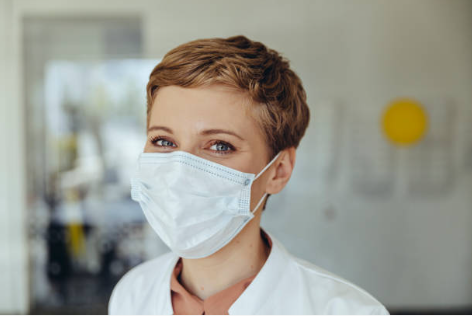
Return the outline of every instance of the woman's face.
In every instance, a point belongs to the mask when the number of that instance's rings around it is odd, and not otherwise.
[[[161,152],[184,151],[200,157],[246,173],[259,173],[269,161],[269,148],[265,141],[263,133],[257,122],[251,115],[251,111],[246,111],[245,103],[250,102],[243,94],[222,85],[213,85],[208,87],[188,88],[170,86],[159,88],[154,100],[149,119],[148,138],[143,152]],[[266,171],[253,185],[251,207],[255,207],[255,205],[265,191],[264,182]]]

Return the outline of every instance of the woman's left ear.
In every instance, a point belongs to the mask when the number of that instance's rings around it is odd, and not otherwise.
[[[296,155],[296,151],[295,147],[291,147],[283,150],[278,158],[274,163],[274,166],[270,172],[269,175],[266,186],[266,192],[270,194],[276,194],[280,192],[284,188],[288,182],[292,174],[295,163]]]

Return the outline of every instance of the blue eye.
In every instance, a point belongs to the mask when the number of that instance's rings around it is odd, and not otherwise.
[[[218,143],[214,145],[210,148],[214,147],[217,148],[213,150],[221,151],[225,151],[229,150],[229,146],[223,143]]]
[[[236,149],[230,144],[225,142],[220,141],[216,142],[215,143],[209,149],[219,154],[225,154],[233,152]]]
[[[157,143],[161,146],[173,146],[173,143],[167,140],[165,140],[161,139],[163,140],[158,140]],[[160,145],[159,143],[160,141]]]
[[[161,147],[175,147],[177,146],[170,141],[166,139],[159,137],[154,137],[156,138],[151,138],[151,143],[156,146]]]

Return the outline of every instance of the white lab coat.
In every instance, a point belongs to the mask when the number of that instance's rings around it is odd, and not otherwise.
[[[359,287],[338,276],[304,260],[292,256],[275,237],[264,229],[273,242],[269,257],[255,278],[237,300],[229,308],[229,314],[384,314],[389,314],[385,307],[371,295]],[[171,275],[179,257],[171,252],[141,264],[130,270],[118,283],[113,290],[109,303],[108,310],[109,314],[173,314],[170,285]]]

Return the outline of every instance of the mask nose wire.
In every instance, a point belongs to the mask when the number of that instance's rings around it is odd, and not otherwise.
[[[268,169],[279,156],[281,153],[280,151],[264,168],[260,171],[254,179],[253,182],[265,171]],[[267,192],[265,192],[254,209],[254,210],[251,211],[251,213],[255,213],[263,201],[266,196],[267,196]]]

